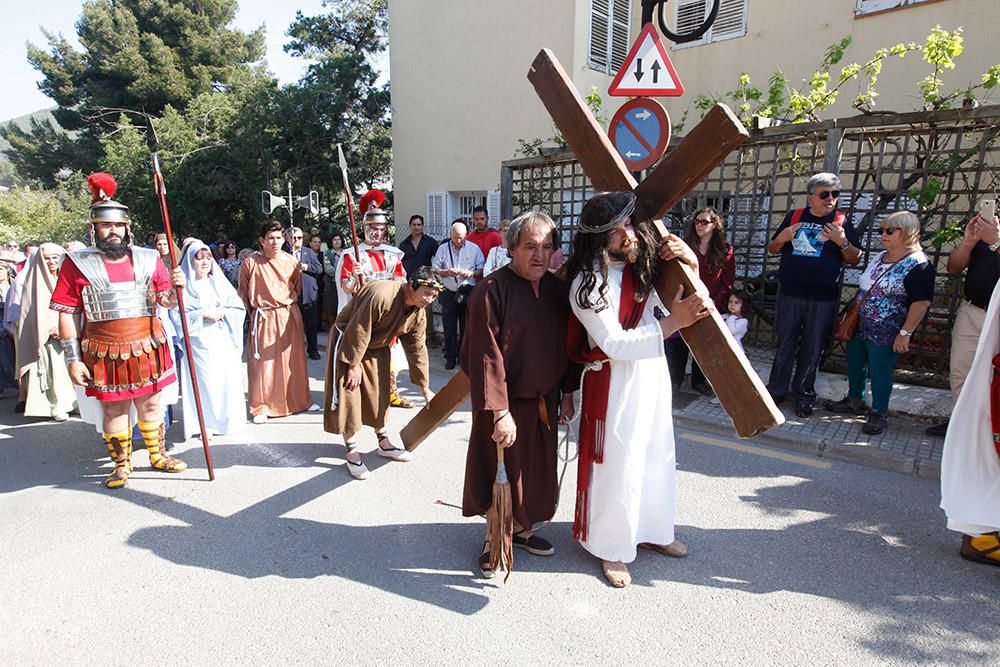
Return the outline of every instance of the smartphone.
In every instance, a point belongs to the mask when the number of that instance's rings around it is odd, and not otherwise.
[[[980,204],[980,215],[983,220],[990,222],[992,222],[996,214],[996,199],[983,199]]]

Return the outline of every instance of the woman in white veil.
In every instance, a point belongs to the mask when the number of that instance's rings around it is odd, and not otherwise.
[[[242,361],[245,309],[241,299],[205,244],[196,239],[186,245],[181,267],[187,279],[183,294],[187,322],[206,428],[210,434],[238,435],[246,423],[246,405],[244,393],[244,374]],[[187,359],[178,359],[182,383],[182,402],[185,440],[200,432]],[[180,313],[176,308],[169,312],[179,335],[181,331]]]

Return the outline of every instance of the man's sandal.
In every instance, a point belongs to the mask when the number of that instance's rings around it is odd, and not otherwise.
[[[484,542],[483,550],[480,555],[478,561],[479,568],[482,578],[489,579],[493,578],[495,575],[495,571],[490,566],[490,553],[489,542],[488,540]]]
[[[638,547],[643,549],[652,550],[672,558],[683,558],[688,556],[688,549],[685,544],[677,540],[667,545],[660,545],[646,542],[638,544]]]
[[[406,450],[402,448],[395,447],[391,442],[386,434],[377,434],[378,442],[378,455],[384,458],[399,462],[404,462],[412,460],[412,454]],[[383,448],[383,443],[389,446]]]
[[[963,559],[978,563],[1000,566],[1000,534],[993,532],[977,536],[963,535],[960,555]]]
[[[625,564],[620,562],[602,561],[602,567],[604,575],[608,582],[615,588],[624,588],[631,584],[631,577]]]
[[[367,479],[369,475],[369,469],[364,465],[363,459],[356,463],[350,460],[349,455],[357,450],[355,443],[345,444],[346,454],[345,458],[347,465],[347,469],[354,479],[359,480]]]

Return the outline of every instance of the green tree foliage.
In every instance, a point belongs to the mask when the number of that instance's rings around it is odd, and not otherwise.
[[[48,190],[33,190],[23,187],[15,187],[0,196],[0,240],[15,239],[22,243],[29,240],[63,243],[84,238],[88,219],[89,191],[85,185],[83,173],[63,176],[55,188]]]
[[[44,76],[38,88],[58,103],[54,116],[67,135],[50,126],[36,124],[28,131],[8,127],[3,134],[12,143],[11,158],[21,175],[46,184],[54,184],[54,173],[64,167],[89,171],[98,168],[103,157],[100,139],[113,129],[121,110],[143,110],[157,116],[168,107],[182,111],[195,98],[216,90],[224,90],[246,75],[248,68],[263,57],[263,28],[248,34],[226,27],[233,21],[237,6],[236,0],[86,0],[76,29],[83,51],[76,50],[64,37],[46,32],[48,51],[29,43],[27,60]]]

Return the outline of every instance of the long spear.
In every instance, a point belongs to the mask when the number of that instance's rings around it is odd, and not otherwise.
[[[209,442],[209,438],[205,423],[198,385],[196,369],[192,352],[182,290],[176,290],[184,343],[192,384],[193,396],[198,418],[204,452],[210,481],[214,481],[215,477]],[[165,183],[161,172],[157,154],[158,142],[151,117],[146,115],[147,131],[147,143],[151,152],[151,166],[154,189],[158,197],[172,264],[178,267],[178,260],[167,207]]]
[[[360,265],[359,252],[359,246],[356,227],[352,197],[348,179],[347,166],[346,159],[341,144],[337,144],[339,163],[341,168],[346,200],[351,226],[352,236],[355,253],[355,265]]]

